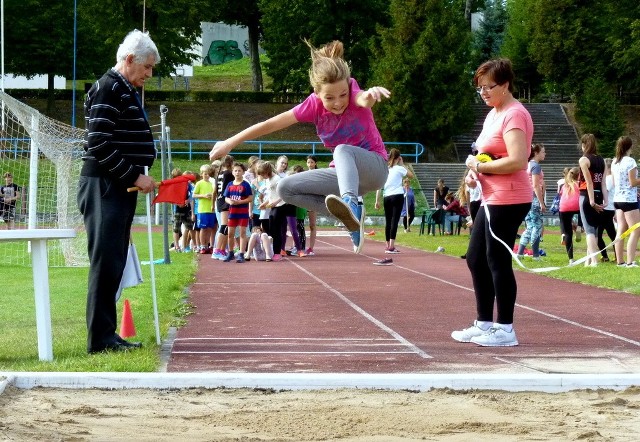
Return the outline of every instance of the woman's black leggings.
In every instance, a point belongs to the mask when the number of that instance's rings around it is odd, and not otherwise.
[[[504,324],[513,324],[513,316],[517,292],[517,286],[513,269],[511,252],[515,242],[518,229],[531,207],[530,203],[508,205],[489,205],[490,225],[493,233],[505,243],[507,247],[492,237],[486,214],[486,207],[481,207],[476,216],[471,234],[467,255],[467,265],[471,272],[476,299],[477,309],[477,321],[493,321],[494,299],[497,306],[497,323]]]
[[[574,259],[573,246],[573,233],[572,222],[574,215],[579,215],[579,211],[568,211],[566,212],[559,212],[559,216],[561,231],[564,232],[565,246],[567,254],[569,259]]]
[[[385,240],[387,241],[396,239],[397,231],[404,202],[404,194],[396,194],[398,195],[384,196],[383,202],[385,217]]]

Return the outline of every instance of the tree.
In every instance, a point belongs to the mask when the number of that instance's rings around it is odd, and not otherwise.
[[[392,0],[390,8],[391,26],[380,31],[380,40],[373,50],[378,54],[374,67],[374,81],[389,88],[392,93],[391,100],[376,107],[377,121],[385,139],[396,141],[418,141],[429,147],[438,147],[449,142],[452,136],[463,132],[472,125],[473,117],[470,104],[475,96],[471,85],[472,69],[468,62],[471,31],[464,17],[464,1],[418,0]]]
[[[209,4],[203,17],[203,21],[221,22],[231,24],[246,26],[248,31],[249,43],[249,56],[251,61],[252,77],[252,87],[254,91],[263,91],[263,86],[262,69],[260,64],[259,51],[259,44],[262,37],[262,25],[261,23],[262,15],[259,9],[257,0],[246,0],[239,2],[231,0],[208,0]]]
[[[532,13],[533,2],[525,2],[517,0],[507,0],[506,7],[506,12],[507,16],[504,34],[504,40],[501,49],[501,56],[508,58],[512,61],[515,74],[515,84],[518,91],[529,99],[540,91],[542,82],[542,77],[537,70],[537,66],[532,59],[529,49],[532,31],[530,17]]]
[[[5,20],[7,24],[5,33],[6,67],[7,72],[30,77],[40,74],[49,75],[49,99],[48,112],[50,112],[54,97],[53,78],[56,74],[72,78],[74,57],[73,46],[73,2],[66,0],[49,0],[45,3],[40,0],[5,0]],[[109,66],[113,66],[118,45],[127,33],[135,28],[143,29],[143,9],[141,0],[87,0],[78,4],[76,68],[78,78],[93,78],[104,73]],[[195,56],[190,50],[201,34],[199,12],[204,0],[193,0],[185,4],[180,0],[166,0],[156,4],[148,0],[145,18],[146,26],[158,47],[162,60],[155,71],[161,74],[170,74],[177,65],[190,63]]]
[[[472,65],[476,66],[489,59],[499,56],[503,42],[506,19],[506,12],[501,0],[487,0],[483,11],[484,15],[480,28],[473,34],[472,53]]]
[[[53,107],[53,97],[54,76],[68,76],[72,72],[73,52],[73,15],[68,12],[68,2],[61,0],[50,0],[44,8],[38,0],[5,0],[5,43],[6,71],[16,75],[21,75],[31,78],[39,74],[48,75],[48,87],[50,91],[48,103],[49,110]]]
[[[279,91],[305,92],[309,90],[308,70],[310,63],[309,50],[303,40],[306,39],[318,47],[333,40],[339,40],[344,43],[346,56],[352,67],[352,75],[363,85],[367,84],[369,76],[369,62],[371,55],[370,39],[376,34],[376,25],[386,23],[388,0],[259,0],[259,5],[263,14],[264,46],[270,60],[266,65],[267,71],[273,80],[273,90]]]
[[[618,0],[614,2],[608,1],[610,13],[613,17],[607,42],[612,49],[612,65],[615,66],[616,74],[615,79],[621,91],[640,91],[640,58],[640,3],[635,0]]]
[[[532,58],[538,65],[538,70],[548,82],[557,85],[561,94],[578,94],[583,90],[585,81],[596,76],[611,78],[612,70],[612,52],[606,40],[611,22],[607,13],[606,2],[599,0],[588,0],[578,5],[572,0],[535,0],[531,18],[531,27],[532,33],[530,51]]]
[[[187,2],[180,0],[164,0],[160,2],[152,0],[86,0],[79,8],[84,27],[90,25],[93,31],[88,41],[98,40],[107,48],[108,60],[101,60],[102,68],[92,73],[99,75],[114,62],[117,48],[126,34],[133,29],[148,31],[156,44],[161,57],[161,62],[154,70],[157,74],[167,75],[173,72],[176,66],[190,63],[200,55],[194,54],[191,50],[201,36],[201,12],[206,9],[208,2],[204,0],[191,0]],[[81,54],[90,58],[91,53]],[[143,10],[143,2],[147,8]]]
[[[586,80],[583,92],[578,96],[576,104],[576,116],[580,122],[584,133],[593,133],[599,141],[599,151],[602,156],[614,156],[616,139],[624,132],[624,121],[621,114],[618,102],[616,98],[615,89],[610,85],[601,77],[596,77]]]

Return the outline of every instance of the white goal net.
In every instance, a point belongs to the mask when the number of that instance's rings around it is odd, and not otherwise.
[[[77,208],[76,197],[78,180],[82,163],[81,159],[84,130],[70,126],[47,117],[36,110],[0,91],[0,103],[2,110],[0,125],[0,199],[0,230],[9,228],[22,229],[72,228],[76,230],[77,238],[49,241],[49,266],[74,266],[87,265],[86,237],[81,214]],[[0,265],[27,265],[31,262],[28,243],[0,241]],[[18,198],[7,199],[12,203],[4,203],[4,193],[9,194],[15,193]],[[8,185],[7,174],[13,175],[9,178],[15,186]]]

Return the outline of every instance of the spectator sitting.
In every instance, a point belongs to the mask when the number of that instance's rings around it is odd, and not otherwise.
[[[454,222],[460,222],[461,217],[465,217],[469,215],[468,211],[465,207],[461,205],[459,200],[455,198],[454,192],[448,192],[445,197],[446,205],[443,209],[445,212],[445,233],[448,235],[452,235]]]

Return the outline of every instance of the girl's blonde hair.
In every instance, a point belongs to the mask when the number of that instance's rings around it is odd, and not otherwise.
[[[344,59],[344,47],[342,42],[336,40],[326,44],[318,49],[314,47],[309,41],[305,40],[305,42],[311,51],[311,59],[312,63],[309,72],[310,83],[317,94],[323,85],[328,84],[332,84],[343,80],[348,81],[351,75],[349,65]]]
[[[202,174],[206,173],[210,176],[212,176],[213,170],[210,164],[205,164],[200,167],[200,171]]]
[[[468,193],[466,181],[466,174],[461,178],[458,189],[455,194],[455,195],[458,199],[461,205],[463,206],[469,203]]]
[[[272,164],[268,161],[262,161],[256,168],[256,174],[262,177],[270,178],[273,177],[274,173],[274,168]]]
[[[401,152],[396,148],[392,148],[389,152],[388,162],[388,166],[391,167],[393,166],[395,161],[399,159],[401,156]]]
[[[571,195],[578,190],[578,182],[580,170],[578,167],[572,167],[565,175],[565,186],[567,190],[567,195]]]

